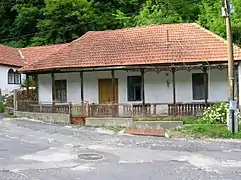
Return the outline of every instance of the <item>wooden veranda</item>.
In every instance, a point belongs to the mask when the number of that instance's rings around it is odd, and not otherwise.
[[[205,108],[217,102],[208,102],[208,70],[213,69],[218,69],[221,71],[228,67],[227,63],[219,63],[214,63],[185,64],[185,63],[180,64],[158,65],[127,66],[102,68],[83,68],[61,69],[56,69],[51,71],[38,73],[51,73],[52,87],[52,102],[47,103],[33,102],[29,102],[24,108],[18,110],[27,111],[70,113],[70,103],[61,104],[56,100],[55,83],[55,78],[54,74],[57,73],[76,72],[80,72],[80,84],[81,88],[80,95],[81,98],[78,105],[71,107],[76,108],[81,106],[80,114],[90,117],[121,117],[148,116],[152,117],[165,116],[200,116]],[[115,86],[116,81],[115,72],[119,70],[134,71],[140,72],[141,80],[141,96],[142,102],[139,104],[117,104],[113,103],[101,104],[92,104],[88,102],[88,99],[84,99],[84,79],[83,75],[85,72],[96,71],[109,71],[111,75],[112,83],[112,97],[111,102],[114,102],[116,93]],[[204,101],[193,102],[187,103],[177,102],[176,93],[175,74],[177,71],[184,70],[190,71],[194,69],[198,69],[202,71],[204,75],[205,93],[204,91],[205,97]],[[153,71],[157,72],[163,71],[167,71],[171,72],[172,76],[172,91],[173,95],[172,103],[146,103],[145,98],[145,81],[144,83],[145,72]],[[36,73],[26,73],[27,83],[27,94],[28,92],[28,86],[29,76],[33,76],[38,85],[38,77]],[[236,75],[237,101],[239,96],[238,93],[239,92],[238,77],[237,72]],[[235,71],[238,72],[237,64],[233,64],[235,65]],[[87,102],[84,106],[81,102]],[[38,90],[38,86],[36,89]]]

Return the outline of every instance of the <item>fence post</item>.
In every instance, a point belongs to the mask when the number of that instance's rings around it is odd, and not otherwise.
[[[70,101],[69,106],[69,114],[70,124],[72,124],[72,103]]]
[[[39,102],[40,112],[42,112],[42,105],[40,101]]]
[[[89,102],[87,100],[85,103],[85,117],[89,117]]]
[[[19,110],[18,109],[17,104],[17,91],[16,88],[13,92],[13,112],[15,116],[15,111]]]
[[[134,118],[134,113],[135,115],[133,104],[131,104],[131,114],[133,120]]]
[[[52,110],[51,108],[52,112],[52,113],[56,113],[55,103],[55,99],[53,102],[52,100]]]

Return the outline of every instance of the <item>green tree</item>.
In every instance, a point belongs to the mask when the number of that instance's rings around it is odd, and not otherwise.
[[[222,16],[222,12],[221,10],[222,6],[222,2],[221,1],[211,0],[202,0],[200,7],[200,13],[198,21],[197,21],[200,25],[225,38],[226,36],[225,20]],[[240,13],[241,7],[241,1],[239,0],[233,0],[233,4],[235,9],[235,11],[231,16],[233,32],[234,42],[240,45],[241,45],[241,11]]]
[[[43,9],[43,15],[46,17],[38,22],[37,27],[40,33],[38,36],[33,38],[31,42],[35,44],[35,41],[44,43],[45,44],[51,44],[64,42],[68,42],[82,35],[88,30],[89,23],[93,17],[92,1],[82,0],[45,0],[46,5]]]
[[[1,26],[0,31],[0,37],[1,39],[5,39],[8,41],[7,44],[13,46],[21,47],[27,45],[30,38],[29,34],[32,34],[37,32],[36,26],[38,19],[42,17],[41,10],[42,5],[43,7],[43,0],[20,0],[16,1],[10,0],[9,2],[5,1],[2,1],[2,5],[0,9],[1,14],[0,21],[3,21],[3,26]],[[21,37],[23,36],[25,37],[20,39],[18,38],[14,39],[13,37]],[[8,20],[4,19],[8,18]]]
[[[147,0],[142,9],[140,10],[139,15],[135,17],[136,26],[137,25],[144,25],[155,24],[174,23],[180,22],[182,21],[181,17],[176,11],[172,9],[172,7],[171,3],[165,0]]]

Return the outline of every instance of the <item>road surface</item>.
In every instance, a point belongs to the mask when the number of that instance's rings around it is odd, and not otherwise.
[[[199,141],[173,140],[164,138],[133,136],[113,134],[107,134],[93,128],[81,127],[75,127],[47,124],[22,120],[0,120],[0,180],[73,180],[77,179],[84,180],[179,180],[205,180],[209,179],[220,180],[241,180],[241,142],[208,141]]]

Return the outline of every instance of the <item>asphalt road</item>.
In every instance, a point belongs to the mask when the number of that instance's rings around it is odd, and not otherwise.
[[[77,179],[84,180],[178,180],[208,180],[212,179],[217,180],[241,180],[241,142],[228,142],[173,140],[162,138],[107,134],[93,128],[81,127],[73,127],[47,124],[22,120],[0,120],[0,180],[7,180],[73,180]]]

